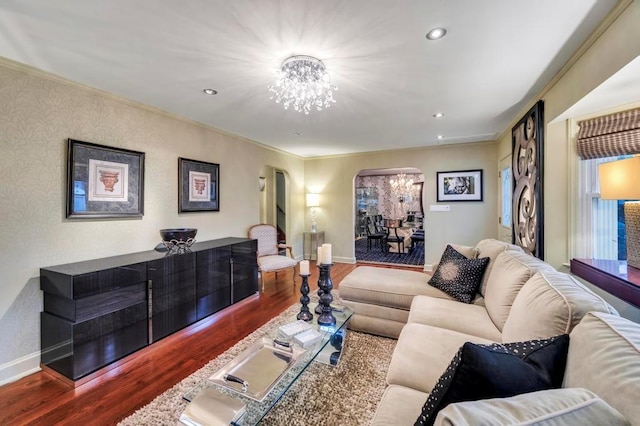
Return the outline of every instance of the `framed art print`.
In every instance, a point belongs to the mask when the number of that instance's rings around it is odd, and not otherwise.
[[[219,164],[187,159],[183,158],[179,158],[178,163],[179,175],[178,179],[179,183],[179,212],[192,212],[219,211],[219,185],[220,181],[219,174]]]
[[[144,212],[144,167],[145,153],[90,143],[76,140],[68,139],[67,180],[67,200],[66,217],[71,219],[88,218],[115,218],[142,217]]]
[[[437,202],[460,201],[483,201],[483,184],[482,180],[483,170],[466,170],[460,171],[437,172]]]

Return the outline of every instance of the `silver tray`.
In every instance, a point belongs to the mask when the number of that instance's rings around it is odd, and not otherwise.
[[[210,382],[246,396],[256,401],[261,402],[285,374],[307,351],[292,344],[290,347],[282,346],[272,339],[263,338],[252,345],[218,371],[208,378]]]

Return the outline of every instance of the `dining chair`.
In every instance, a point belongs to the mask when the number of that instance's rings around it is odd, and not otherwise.
[[[377,230],[376,226],[372,223],[369,223],[366,228],[367,234],[367,244],[368,248],[367,251],[371,250],[371,242],[374,241],[374,243],[380,246],[383,251],[385,250],[384,247],[387,233]]]

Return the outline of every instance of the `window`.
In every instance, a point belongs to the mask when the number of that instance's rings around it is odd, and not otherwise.
[[[501,222],[502,226],[510,229],[512,222],[511,213],[512,215],[512,205],[511,201],[512,193],[512,176],[510,167],[506,167],[501,170],[502,199],[501,202],[502,206],[501,211]]]
[[[580,185],[585,189],[579,192],[584,195],[580,201],[579,229],[584,233],[583,237],[584,251],[587,258],[603,259],[626,260],[626,236],[623,207],[625,200],[600,200],[598,177],[598,164],[626,158],[630,156],[618,156],[586,160],[579,162]]]

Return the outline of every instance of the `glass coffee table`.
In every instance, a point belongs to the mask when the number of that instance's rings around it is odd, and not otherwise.
[[[237,389],[217,383],[212,380],[220,371],[200,383],[183,395],[183,399],[190,402],[206,389],[213,389],[227,396],[242,402],[246,408],[246,413],[233,424],[238,426],[255,425],[259,423],[276,404],[314,360],[333,365],[337,364],[341,355],[346,334],[347,324],[353,313],[351,309],[341,306],[335,306],[333,313],[337,323],[333,326],[318,326],[317,321],[317,314],[309,323],[313,328],[322,334],[321,340],[310,347],[303,349],[291,341],[282,338],[277,327],[269,334],[264,336],[262,340],[266,342],[283,341],[291,345],[291,358],[294,359],[283,374],[269,389],[265,396],[261,394],[256,399],[242,394],[241,385],[237,385]],[[273,354],[278,357],[282,357],[271,345],[269,350],[273,350]],[[312,303],[308,305],[312,312],[317,304]],[[237,360],[247,354],[246,350],[235,359]],[[288,322],[297,321],[294,314]],[[252,377],[245,377],[247,382],[252,382]],[[259,345],[258,342],[251,346]],[[233,364],[235,360],[228,363]],[[254,381],[259,380],[257,376]],[[219,369],[223,370],[226,366]]]

